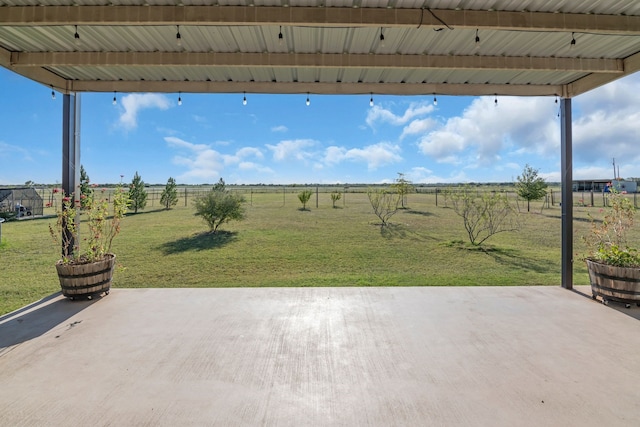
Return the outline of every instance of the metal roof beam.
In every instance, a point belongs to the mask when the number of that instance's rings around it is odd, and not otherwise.
[[[466,96],[472,93],[476,96],[556,96],[562,94],[562,86],[556,85],[527,85],[455,84],[403,83],[328,83],[318,82],[314,83],[280,82],[225,82],[197,81],[191,82],[175,81],[91,81],[75,80],[70,82],[69,91],[74,92],[111,92],[115,91],[124,93],[145,92],[172,93],[236,93],[291,94],[358,95],[362,94],[393,95],[425,95],[442,94],[458,96]]]
[[[191,25],[231,26],[244,25],[289,25],[329,27],[333,26],[364,27],[443,27],[443,22],[451,28],[584,32],[611,34],[640,34],[640,16],[532,12],[432,9],[406,9],[327,7],[215,6],[155,6],[6,6],[1,8],[0,25],[13,26],[90,25],[96,26]]]
[[[126,66],[152,67],[157,66],[226,66],[252,68],[304,67],[333,68],[438,69],[514,70],[541,71],[557,71],[623,74],[623,60],[607,59],[525,57],[482,56],[412,55],[388,54],[384,55],[358,54],[321,54],[257,53],[204,53],[182,52],[60,52],[32,53],[11,53],[10,68],[27,67],[89,66],[107,67]]]

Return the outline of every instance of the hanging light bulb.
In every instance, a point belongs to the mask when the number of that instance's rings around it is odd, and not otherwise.
[[[372,106],[373,108],[374,104],[372,93],[371,94],[370,100],[369,104],[371,108]]]
[[[177,25],[176,42],[177,46],[182,46],[182,38],[180,32],[179,25]]]
[[[380,41],[380,45],[381,47],[385,47],[385,38],[383,33],[383,29],[381,26],[379,39]]]
[[[52,100],[55,100],[56,98],[55,92],[53,88],[53,85],[50,85],[51,89],[51,96]]]
[[[75,25],[74,42],[76,46],[79,46],[81,43],[79,34],[77,28],[79,26]]]
[[[558,97],[556,94],[555,100],[555,104],[558,104]]]
[[[117,103],[116,95],[116,91],[114,91],[114,97],[113,95],[112,105],[116,105]]]
[[[278,41],[279,45],[282,45],[283,43],[283,37],[282,30],[282,26],[280,26],[280,28],[278,36]]]
[[[310,105],[309,92],[307,92],[306,105],[308,106]]]
[[[437,106],[438,101],[437,100],[436,94],[434,92],[433,105],[436,106]]]
[[[496,108],[498,105],[498,101],[497,94],[495,94],[494,105]]]
[[[479,49],[480,45],[480,42],[479,31],[480,30],[476,29],[475,42],[475,48],[478,49]]]
[[[242,103],[243,105],[247,105],[246,92],[243,92],[243,99]]]
[[[572,38],[570,42],[570,48],[573,49],[576,45],[575,33],[573,31],[572,33]]]
[[[181,92],[179,92],[178,101],[178,105],[180,106],[182,105]]]

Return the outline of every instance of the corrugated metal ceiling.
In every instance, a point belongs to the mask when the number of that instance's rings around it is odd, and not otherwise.
[[[181,1],[177,7],[175,1],[12,1],[0,1],[0,64],[7,68],[63,91],[166,91],[231,92],[418,93],[552,95],[572,96],[640,69],[640,1],[607,1],[591,0],[579,1],[439,0],[431,1],[261,0]],[[191,6],[200,6],[205,14],[235,6],[233,23],[202,21],[188,16]],[[34,5],[51,11],[52,21],[42,22],[28,18]],[[139,17],[163,5],[170,19],[148,19]],[[121,23],[101,22],[99,18],[117,9]],[[343,18],[322,20],[327,7],[338,11]],[[69,16],[86,11],[87,22],[64,17],[67,9]],[[11,23],[2,20],[3,12],[20,11]],[[377,15],[359,15],[357,10],[370,9]],[[548,67],[530,59],[549,58]],[[441,62],[425,63],[421,57],[436,58]],[[61,11],[49,6],[75,6]],[[216,62],[222,53],[229,54],[223,62]],[[580,31],[569,31],[574,23]],[[75,39],[76,25],[80,43]],[[194,56],[195,52],[212,56]]]

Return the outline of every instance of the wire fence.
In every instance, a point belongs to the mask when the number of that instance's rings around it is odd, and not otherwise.
[[[332,203],[329,197],[330,193],[340,193],[339,206],[347,207],[350,199],[347,194],[365,194],[372,189],[382,189],[393,191],[391,185],[361,185],[291,185],[287,186],[269,185],[254,185],[250,186],[240,185],[227,185],[228,190],[244,196],[246,201],[252,206],[259,206],[263,204],[273,205],[274,200],[283,206],[293,203],[298,203],[297,195],[305,190],[311,191],[313,195],[308,205],[319,207],[321,199],[323,204]],[[447,207],[446,192],[455,192],[470,187],[459,185],[437,186],[414,185],[413,191],[408,196],[419,195],[423,198],[432,198],[433,203],[437,206]],[[607,193],[600,191],[573,191],[573,202],[574,208],[601,208],[607,206]],[[521,210],[526,204],[526,200],[520,197],[513,186],[489,185],[472,186],[478,196],[485,193],[502,193]],[[181,186],[177,188],[178,200],[177,207],[190,207],[194,199],[204,195],[211,190],[214,186]],[[52,187],[35,188],[44,202],[44,215],[53,214],[61,205],[61,194]],[[549,188],[543,198],[532,203],[532,209],[542,209],[560,206],[562,193],[559,188]],[[147,203],[145,209],[150,210],[160,209],[164,207],[161,202],[163,186],[145,188],[147,195]],[[96,194],[110,201],[116,187],[94,188]],[[631,193],[624,195],[631,200],[637,209],[640,202],[638,198],[638,193]]]

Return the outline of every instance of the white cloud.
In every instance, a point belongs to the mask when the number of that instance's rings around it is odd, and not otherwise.
[[[240,162],[238,165],[239,170],[246,171],[256,171],[262,173],[267,173],[271,174],[275,172],[270,168],[256,163],[250,162]]]
[[[559,147],[559,124],[555,115],[557,110],[554,103],[548,98],[505,97],[500,99],[496,107],[493,98],[484,97],[475,99],[463,112],[461,116],[451,117],[435,129],[419,138],[418,143],[421,152],[438,162],[455,164],[466,163],[467,167],[474,166],[469,164],[470,159],[476,166],[489,166],[501,158],[504,153],[518,152],[522,155],[532,153],[544,156],[551,156],[557,154]]]
[[[336,164],[345,161],[349,161],[362,163],[366,163],[369,170],[374,170],[384,165],[402,162],[402,157],[398,154],[401,150],[399,146],[384,142],[383,142],[359,148],[347,149],[343,147],[338,147],[334,146],[328,147],[325,151],[324,161],[328,164]]]
[[[424,119],[419,119],[411,121],[408,125],[404,127],[402,134],[400,136],[400,140],[407,136],[426,133],[430,129],[438,123],[434,119],[430,118],[426,118]]]
[[[121,104],[124,109],[119,118],[119,123],[124,129],[129,130],[133,129],[137,127],[137,117],[139,112],[145,109],[155,108],[165,110],[170,107],[170,101],[166,96],[158,94],[130,94],[124,96],[122,99]]]
[[[241,170],[256,170],[262,172],[272,172],[269,168],[263,167],[255,163],[243,160],[249,157],[262,158],[263,154],[259,149],[251,147],[244,147],[236,151],[236,154],[223,154],[213,149],[210,145],[202,144],[195,144],[175,137],[170,136],[163,138],[169,147],[179,150],[179,154],[176,154],[173,158],[173,162],[178,165],[186,167],[187,171],[178,177],[179,182],[192,183],[212,182],[216,180],[225,172],[225,168],[237,166]]]
[[[283,125],[278,125],[280,126],[275,126],[271,128],[271,131],[274,132],[287,132],[288,130],[288,128],[287,127]]]
[[[311,148],[317,145],[317,141],[309,139],[299,139],[297,140],[286,140],[274,145],[269,144],[265,145],[273,152],[273,159],[277,161],[295,160],[302,161],[306,161],[313,157],[314,153],[305,149]]]
[[[0,157],[9,157],[16,153],[21,156],[22,160],[27,161],[31,161],[33,159],[29,151],[21,147],[13,145],[0,141]]]
[[[638,135],[640,135],[640,98],[636,97],[640,90],[640,74],[617,81],[575,98],[574,111],[573,134],[574,156],[576,160],[591,164],[605,162],[611,164],[611,158],[615,158],[621,166],[634,164],[640,161],[640,144],[638,144]],[[610,172],[604,176],[612,176],[612,167]]]
[[[411,103],[402,115],[396,115],[390,110],[379,105],[375,105],[369,109],[366,119],[367,125],[373,128],[378,123],[388,123],[392,125],[399,126],[405,124],[414,118],[429,114],[434,110],[434,106],[432,104],[422,103]]]

